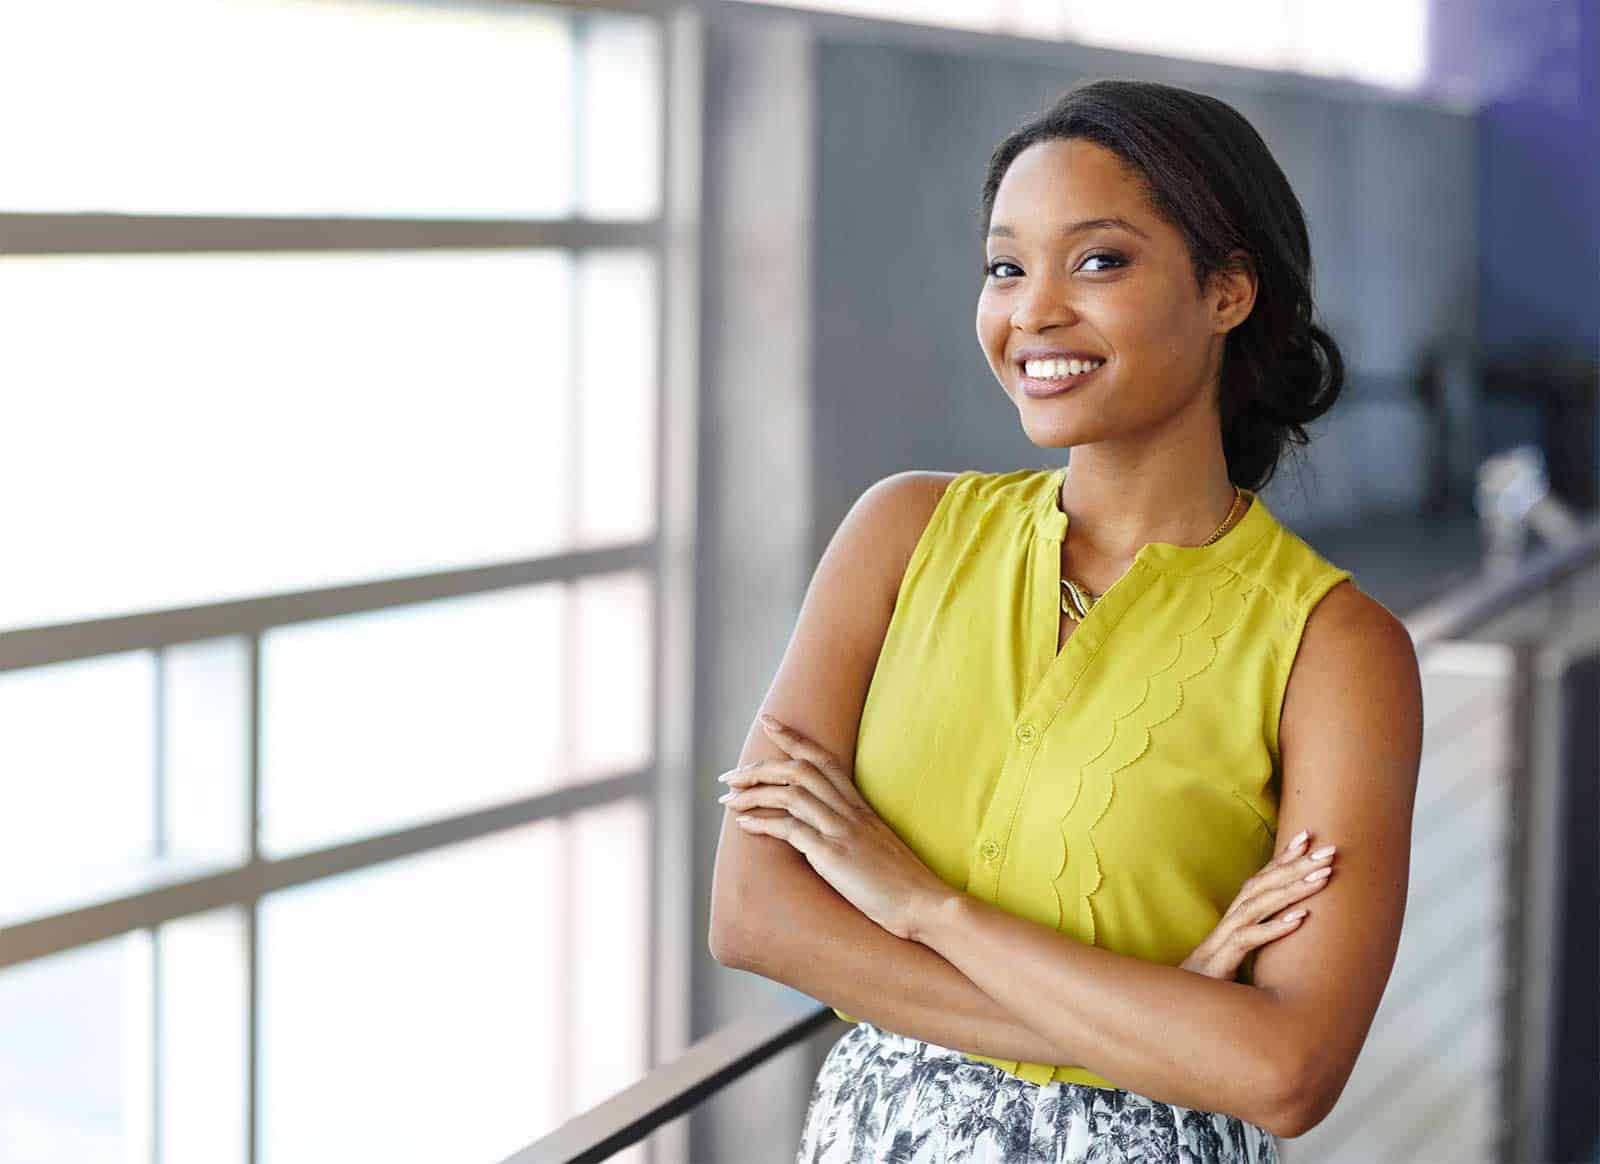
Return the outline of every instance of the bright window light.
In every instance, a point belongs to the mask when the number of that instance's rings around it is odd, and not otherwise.
[[[573,210],[573,55],[569,18],[553,9],[484,0],[420,4],[381,0],[53,0],[4,6],[0,18],[0,208],[7,211],[472,217],[561,216]]]
[[[565,672],[565,587],[545,584],[422,603],[277,628],[265,635],[262,650],[262,844],[274,856],[493,805],[553,787],[562,773],[562,723],[570,716]]]
[[[571,258],[564,251],[436,251],[0,257],[0,546],[0,630],[531,557],[571,545]],[[653,319],[618,318],[613,325],[628,333],[654,327]]]
[[[260,1154],[262,1164],[370,1160],[406,1162],[501,1160],[567,1118],[560,1099],[568,1065],[562,1016],[572,986],[564,931],[566,864],[562,822],[546,821],[272,895],[261,907]],[[607,1042],[625,1037],[619,1023],[635,1021],[631,1009],[582,1030],[582,1038]]]

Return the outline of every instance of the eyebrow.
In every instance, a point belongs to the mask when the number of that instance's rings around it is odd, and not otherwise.
[[[1070,236],[1088,230],[1101,228],[1122,229],[1148,239],[1148,234],[1124,218],[1113,216],[1086,219],[1070,224],[1060,232],[1064,236]],[[989,231],[990,236],[1014,238],[1016,232],[1004,225],[992,225]]]

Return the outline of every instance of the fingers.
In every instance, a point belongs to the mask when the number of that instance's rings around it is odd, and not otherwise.
[[[1281,913],[1262,922],[1242,927],[1234,933],[1235,945],[1242,961],[1243,955],[1298,928],[1309,914],[1309,910],[1301,908]]]
[[[784,814],[769,817],[741,816],[735,818],[735,822],[746,832],[769,835],[784,841],[807,856],[826,843],[823,837],[807,824],[791,815]]]
[[[1271,889],[1292,885],[1299,881],[1321,881],[1330,876],[1333,870],[1332,861],[1337,849],[1337,845],[1326,845],[1300,856],[1282,860],[1275,863],[1267,877],[1262,879],[1262,887]]]
[[[1242,901],[1262,892],[1280,887],[1321,868],[1328,867],[1337,846],[1325,845],[1309,852],[1305,851],[1308,842],[1306,834],[1302,833],[1280,854],[1272,860],[1242,886],[1237,899]]]
[[[737,809],[746,805],[771,802],[755,800],[740,801],[735,798],[738,794],[764,786],[792,786],[800,788],[840,816],[850,816],[851,804],[840,792],[837,785],[806,760],[787,759],[758,761],[719,775],[719,781],[730,785],[730,791],[718,799],[730,808]]]
[[[843,836],[847,818],[839,809],[823,801],[809,786],[797,783],[759,783],[747,788],[730,790],[722,800],[730,811],[741,813],[756,808],[776,808],[804,823],[821,835],[832,838]],[[821,776],[813,773],[810,779],[821,787],[827,783]]]
[[[1304,907],[1289,909],[1284,907],[1315,893],[1326,883],[1326,878],[1313,882],[1298,881],[1280,889],[1259,894],[1229,912],[1201,950],[1197,950],[1190,968],[1214,977],[1232,979],[1246,956],[1254,950],[1298,930],[1310,912]]]
[[[758,719],[770,738],[789,755],[809,762],[831,782],[848,803],[865,804],[855,784],[851,773],[833,753],[799,732],[763,713]]]
[[[1215,929],[1183,964],[1184,968],[1225,980],[1233,977],[1249,952],[1299,929],[1309,915],[1309,909],[1295,905],[1320,891],[1331,880],[1332,860],[1337,847],[1329,844],[1308,852],[1309,832],[1302,831],[1278,854],[1244,884]]]
[[[1308,830],[1303,830],[1294,837],[1275,860],[1279,862],[1291,860],[1305,849],[1309,839],[1309,834]]]
[[[1333,870],[1332,860],[1337,846],[1328,845],[1301,856],[1276,861],[1251,880],[1241,891],[1233,910],[1245,924],[1261,923],[1281,910],[1318,892],[1331,881]]]

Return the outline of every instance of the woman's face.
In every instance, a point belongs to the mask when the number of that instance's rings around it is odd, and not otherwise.
[[[1039,446],[1060,447],[1145,435],[1175,417],[1208,410],[1215,424],[1215,387],[1226,331],[1248,315],[1249,302],[1239,305],[1237,280],[1202,295],[1181,234],[1149,207],[1142,180],[1113,153],[1093,142],[1074,138],[1032,144],[1012,162],[996,193],[987,241],[987,271],[977,310],[977,334],[992,372],[1017,407],[1027,436]],[[1103,362],[1077,374],[1055,361],[1075,358]]]

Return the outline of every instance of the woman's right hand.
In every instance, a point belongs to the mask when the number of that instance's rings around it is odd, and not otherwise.
[[[1331,879],[1334,845],[1324,846],[1307,855],[1305,851],[1309,837],[1304,832],[1288,847],[1245,883],[1217,926],[1182,964],[1181,968],[1224,980],[1234,980],[1241,962],[1256,949],[1299,929],[1308,910],[1287,908],[1321,890]],[[1327,871],[1313,881],[1305,880],[1307,874],[1320,869]]]

